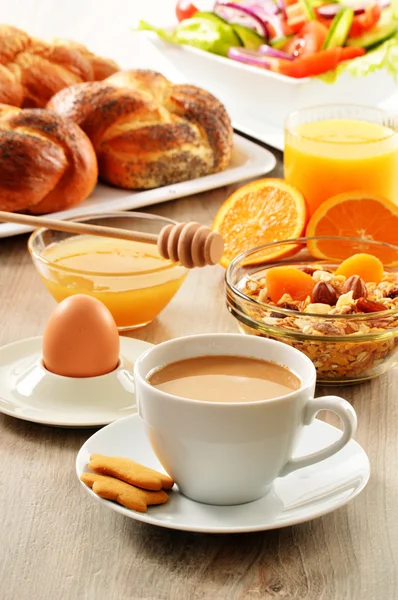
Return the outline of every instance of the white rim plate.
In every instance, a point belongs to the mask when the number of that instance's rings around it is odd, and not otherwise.
[[[234,129],[255,139],[266,144],[275,149],[282,151],[284,150],[284,132],[283,128],[272,124],[265,121],[261,121],[252,117],[248,113],[244,113],[236,107],[229,105],[228,109]]]
[[[234,149],[231,163],[227,169],[221,172],[196,179],[150,190],[135,192],[115,188],[99,183],[90,197],[78,206],[68,210],[50,214],[51,217],[63,220],[96,213],[131,210],[140,208],[158,203],[170,201],[179,198],[218,188],[244,180],[264,175],[271,171],[276,166],[276,160],[272,153],[253,142],[234,133]],[[31,227],[8,223],[0,223],[0,238],[7,237],[33,231]]]
[[[96,406],[95,400],[89,399],[86,407],[77,407],[75,402],[71,400],[70,405],[58,404],[56,397],[50,407],[34,396],[29,396],[29,390],[23,391],[17,395],[12,393],[11,389],[18,383],[18,377],[22,374],[41,357],[42,337],[23,339],[0,348],[0,412],[18,419],[57,427],[82,428],[100,427],[137,412],[134,394],[126,394],[128,400],[125,406],[122,402],[112,404],[112,396],[108,407]],[[154,345],[137,339],[120,336],[120,342],[121,356],[132,365],[141,354]]]
[[[261,121],[252,117],[248,112],[243,111],[229,103],[228,108],[234,129],[274,148],[283,151],[284,149],[284,132],[283,128],[272,124],[265,121]],[[398,100],[398,95],[396,94],[378,106],[387,111],[394,111]]]
[[[353,440],[336,455],[316,465],[299,470],[276,480],[271,492],[265,497],[250,503],[236,506],[214,506],[197,503],[181,495],[176,485],[170,495],[170,499],[165,505],[148,507],[148,513],[140,513],[125,508],[113,502],[99,498],[91,489],[81,482],[87,493],[104,507],[136,520],[166,528],[205,533],[236,533],[266,530],[295,525],[324,515],[341,507],[358,495],[366,485],[370,474],[369,458],[358,443]],[[143,423],[139,415],[134,415],[111,424],[97,432],[87,440],[78,453],[76,461],[77,478],[86,470],[90,455],[96,453],[129,457],[147,466],[164,472],[150,445],[145,432]],[[297,455],[307,454],[325,447],[337,439],[342,433],[334,427],[316,419],[311,426],[305,427]]]

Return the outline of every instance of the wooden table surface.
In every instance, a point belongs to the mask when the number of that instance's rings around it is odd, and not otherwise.
[[[37,425],[0,415],[0,600],[7,600],[222,600],[297,599],[304,600],[396,600],[398,596],[398,485],[397,442],[398,420],[397,396],[398,374],[397,369],[371,382],[339,390],[357,410],[359,424],[357,439],[369,455],[372,469],[371,479],[365,491],[351,503],[331,514],[308,523],[269,532],[232,535],[205,535],[171,531],[139,523],[107,510],[90,499],[77,481],[74,466],[77,451],[93,430],[67,430]],[[26,236],[0,240],[0,345],[42,333],[46,320],[55,304],[35,273],[26,248]],[[224,306],[223,269],[216,267],[191,272],[180,291],[156,322],[134,333],[135,337],[156,343],[177,336],[201,332],[236,332],[236,325]],[[181,220],[195,219],[210,224],[219,205],[236,186],[152,207],[150,211]],[[281,174],[280,157],[274,175]],[[318,393],[333,392],[325,388]]]

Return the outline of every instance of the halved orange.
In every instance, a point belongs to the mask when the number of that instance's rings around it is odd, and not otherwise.
[[[396,263],[398,259],[398,251],[390,248],[381,246],[374,247],[365,242],[374,241],[383,242],[398,246],[398,206],[386,199],[366,192],[355,191],[337,195],[324,202],[311,217],[306,232],[307,237],[320,236],[328,236],[358,238],[364,241],[363,247],[356,247],[354,252],[366,252],[375,255],[386,265]],[[330,240],[308,241],[308,250],[315,258],[332,259],[345,259],[353,253],[352,243],[340,241],[338,244]]]
[[[240,253],[268,243],[297,238],[302,235],[306,225],[308,216],[308,209],[303,195],[296,189],[281,179],[270,178],[256,181],[248,184],[235,191],[224,203],[220,208],[213,222],[212,229],[223,236],[225,244],[224,254],[220,262],[225,267]],[[245,264],[256,264],[284,257],[295,253],[302,247],[297,244],[286,247],[275,246],[265,250],[252,261],[248,260]]]

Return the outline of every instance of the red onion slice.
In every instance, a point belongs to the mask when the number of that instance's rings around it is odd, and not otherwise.
[[[232,3],[217,2],[214,8],[214,13],[229,23],[233,24],[233,23],[245,26],[257,32],[258,34],[267,39],[269,38],[269,34],[266,23],[261,20],[251,9],[239,6]]]
[[[278,0],[237,0],[233,1],[229,0],[217,0],[216,6],[221,5],[232,5],[239,9],[240,8],[249,10],[251,14],[253,14],[261,20],[266,20],[268,15],[273,14],[278,14],[279,12]]]
[[[267,61],[265,56],[259,52],[245,48],[239,47],[231,47],[228,52],[228,56],[232,59],[246,64],[263,68],[270,69],[271,65],[269,61]]]
[[[364,13],[367,7],[372,5],[369,3],[359,4],[355,6],[349,3],[345,4],[334,3],[332,4],[328,4],[321,6],[316,9],[317,14],[322,17],[331,19],[335,17],[341,9],[345,6],[350,6],[354,11],[354,15],[359,15]],[[390,5],[390,0],[379,0],[378,4],[382,10],[386,8]]]
[[[284,1],[285,0],[275,0],[280,12],[282,13],[285,18],[286,16],[286,5]]]
[[[279,16],[280,15],[269,15],[267,19],[267,23],[268,31],[270,31],[270,26],[272,26],[272,29],[274,33],[274,35],[270,34],[268,39],[278,39],[284,37],[284,31],[282,22]]]
[[[293,56],[287,53],[280,50],[274,48],[265,44],[263,44],[258,48],[258,52],[264,55],[265,56],[287,60],[291,61],[295,59],[294,58]]]
[[[243,6],[250,9],[254,11],[256,15],[260,18],[266,18],[270,14],[276,14],[279,12],[279,8],[277,2],[273,0],[241,0],[238,4],[239,6]]]
[[[277,13],[278,9],[273,0],[269,0],[270,4],[264,4],[264,6],[271,6],[274,13],[268,13],[265,8],[261,8],[261,13],[258,8],[254,8],[244,5],[238,4],[224,0],[218,0],[214,8],[216,14],[230,23],[240,24],[255,30],[259,34],[267,39],[274,37],[283,37],[283,27],[281,21]],[[247,0],[245,2],[256,1],[256,7],[258,4],[258,0]],[[275,36],[271,34],[270,24],[272,27],[272,31],[275,32]]]

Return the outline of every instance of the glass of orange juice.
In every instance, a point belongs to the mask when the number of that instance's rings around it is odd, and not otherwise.
[[[300,190],[307,200],[311,215],[327,199],[338,194],[353,191],[362,191],[386,198],[398,204],[398,120],[381,109],[348,105],[328,105],[301,109],[289,115],[285,125],[284,174],[286,180]]]

